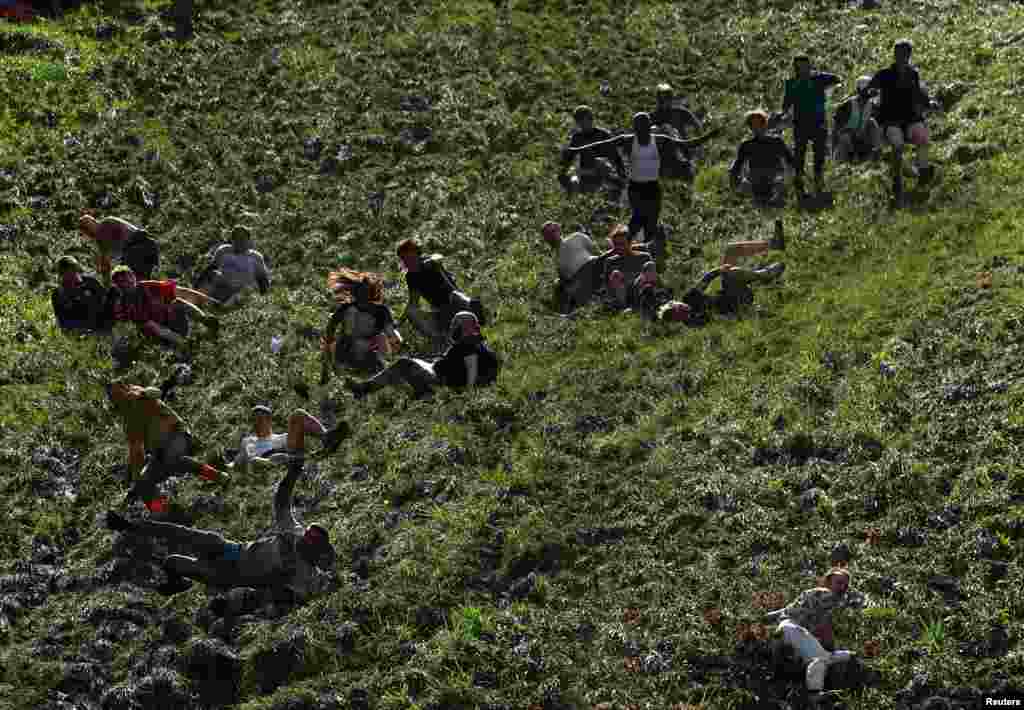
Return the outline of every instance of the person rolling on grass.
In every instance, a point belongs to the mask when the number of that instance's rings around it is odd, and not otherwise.
[[[419,241],[410,238],[403,241],[397,246],[397,254],[405,271],[409,295],[405,316],[421,334],[431,338],[437,348],[443,347],[453,317],[458,311],[473,311],[482,323],[486,324],[486,315],[479,299],[470,297],[458,289],[452,275],[443,267],[441,255],[437,254],[422,258]],[[421,299],[426,300],[433,310],[425,313],[420,307]]]
[[[824,192],[824,170],[828,137],[826,104],[827,100],[826,90],[842,82],[841,77],[825,72],[812,71],[810,59],[807,55],[799,55],[793,59],[794,76],[786,81],[782,108],[779,116],[785,115],[792,109],[795,163],[795,184],[800,194],[804,193],[803,175],[807,145],[812,143],[815,188],[818,193]]]
[[[575,127],[569,136],[566,147],[561,154],[561,166],[558,181],[569,194],[592,192],[599,190],[607,180],[621,187],[625,182],[625,170],[621,155],[613,147],[605,145],[595,149],[587,150],[578,153],[579,163],[574,175],[570,176],[569,172],[577,154],[568,149],[611,139],[612,135],[607,129],[594,126],[593,110],[588,106],[578,106],[574,112]],[[606,163],[598,158],[604,158],[615,167],[616,176],[612,175]]]
[[[251,232],[247,227],[239,225],[233,228],[229,243],[223,244],[215,251],[211,267],[201,278],[202,286],[199,290],[208,293],[211,298],[222,303],[224,307],[233,307],[241,304],[247,293],[257,288],[262,295],[269,291],[271,279],[270,272],[261,253],[253,249]]]
[[[344,439],[348,437],[350,430],[348,423],[343,421],[332,429],[328,429],[317,419],[302,409],[297,409],[289,416],[287,433],[275,434],[273,430],[272,411],[267,405],[257,405],[252,409],[253,423],[253,432],[242,437],[237,455],[227,468],[234,473],[241,471],[250,472],[254,469],[268,467],[288,463],[294,455],[305,455],[305,437],[309,435],[321,438],[325,454],[333,454]]]
[[[673,137],[685,139],[690,129],[699,132],[703,129],[703,125],[696,115],[688,109],[684,98],[676,96],[673,87],[667,83],[660,83],[656,89],[656,107],[650,114],[651,124],[663,133],[673,132]],[[683,149],[677,147],[666,152],[660,166],[661,176],[667,179],[676,178],[692,181],[696,171],[694,162],[697,148]]]
[[[106,290],[95,276],[84,273],[81,264],[72,256],[67,255],[60,258],[57,265],[57,272],[60,279],[60,286],[51,293],[51,302],[58,325],[62,331],[87,333],[101,329],[103,325],[103,315]]]
[[[407,384],[412,387],[417,398],[428,396],[437,385],[454,388],[475,387],[490,385],[496,380],[500,365],[499,359],[486,344],[481,334],[479,321],[474,313],[462,310],[453,317],[451,325],[451,345],[439,360],[432,361],[403,357],[369,380],[362,383],[351,379],[345,383],[356,398],[361,398],[372,392],[387,386]]]
[[[913,47],[909,39],[900,39],[893,45],[894,63],[873,75],[868,85],[868,90],[878,90],[880,95],[877,117],[884,139],[891,148],[890,159],[892,168],[894,200],[898,203],[902,200],[903,192],[902,177],[904,144],[908,141],[916,147],[916,166],[921,184],[927,184],[934,178],[934,169],[929,162],[929,132],[924,120],[924,113],[931,103],[922,86],[918,70],[910,64]]]
[[[159,261],[159,244],[148,235],[146,230],[130,223],[119,217],[110,216],[99,220],[89,214],[83,214],[79,220],[79,229],[82,235],[95,242],[97,250],[96,261],[96,269],[104,284],[109,285],[114,261],[119,261],[130,268],[142,279],[151,279]]]
[[[189,317],[195,318],[204,324],[211,335],[216,336],[219,331],[219,319],[207,314],[187,298],[196,293],[188,289],[179,289],[174,281],[137,281],[135,273],[124,264],[114,268],[112,276],[113,285],[107,293],[103,319],[106,326],[119,322],[134,322],[144,334],[174,347],[184,348],[189,331]]]
[[[789,606],[766,614],[765,620],[779,623],[778,628],[787,643],[798,657],[808,664],[805,675],[806,686],[812,701],[821,701],[829,666],[848,661],[853,657],[852,651],[834,649],[832,618],[835,611],[863,606],[863,595],[849,589],[851,575],[847,567],[835,567],[830,570],[824,579],[824,586],[803,591]]]
[[[225,485],[230,479],[230,475],[193,458],[193,440],[189,429],[179,415],[163,401],[170,385],[163,389],[113,382],[105,388],[115,414],[121,422],[127,438],[129,479],[134,482],[125,499],[127,505],[139,499],[153,513],[166,512],[168,499],[159,495],[159,485],[172,476],[193,473],[207,481]]]
[[[328,276],[328,286],[338,304],[329,321],[321,343],[325,356],[324,366],[322,370],[321,386],[327,384],[332,368],[329,361],[333,359],[333,366],[346,366],[373,373],[380,372],[386,365],[383,355],[400,350],[403,340],[396,326],[391,310],[383,302],[383,283],[379,275],[344,268]],[[341,331],[340,339],[335,336],[340,327]]]
[[[605,256],[604,265],[605,281],[607,281],[613,271],[620,271],[627,288],[641,272],[645,264],[652,260],[652,254],[645,249],[649,244],[634,244],[630,239],[628,227],[623,224],[613,225],[610,231],[611,252]]]
[[[558,280],[555,291],[559,312],[566,315],[576,308],[586,305],[596,291],[601,289],[605,261],[612,252],[599,253],[590,236],[582,232],[577,232],[563,239],[561,224],[550,221],[543,225],[541,231],[543,239],[552,249],[557,251],[558,273]]]
[[[792,152],[781,138],[768,133],[769,115],[763,110],[759,109],[746,113],[745,121],[753,136],[739,145],[736,158],[730,167],[729,172],[733,187],[741,193],[751,195],[756,206],[780,207],[784,204],[785,182],[785,170],[787,166],[796,170],[796,161]]]
[[[651,119],[649,114],[641,112],[633,116],[633,132],[582,146],[566,148],[570,153],[606,147],[630,149],[631,155],[628,195],[633,212],[629,225],[629,233],[631,240],[643,229],[646,241],[656,240],[659,233],[658,226],[662,201],[662,192],[659,182],[662,151],[677,146],[685,149],[699,146],[718,135],[720,128],[698,138],[686,140],[651,131]]]
[[[296,518],[292,505],[294,488],[303,471],[303,459],[300,451],[289,454],[287,474],[278,484],[273,501],[274,527],[272,534],[249,542],[234,541],[218,533],[170,523],[149,521],[132,521],[112,510],[108,511],[106,522],[108,528],[115,531],[165,540],[175,548],[188,550],[190,554],[170,554],[162,563],[168,580],[156,589],[162,595],[171,596],[188,590],[196,580],[208,585],[231,588],[238,587],[268,588],[301,602],[315,594],[321,586],[315,570],[333,571],[337,557],[326,528],[316,523],[305,525]]]
[[[846,162],[848,161],[874,159],[881,146],[881,130],[874,116],[874,107],[870,87],[871,77],[863,76],[856,80],[856,93],[841,103],[836,110],[834,120],[834,132],[836,137],[835,160]]]

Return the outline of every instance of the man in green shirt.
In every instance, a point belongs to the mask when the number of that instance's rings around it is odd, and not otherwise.
[[[785,114],[792,108],[796,166],[795,181],[799,190],[803,192],[803,173],[808,141],[813,144],[815,187],[818,192],[823,192],[823,177],[828,135],[827,131],[826,90],[842,81],[840,76],[824,72],[812,71],[808,55],[798,55],[794,60],[794,76],[785,82],[785,90],[781,114]]]

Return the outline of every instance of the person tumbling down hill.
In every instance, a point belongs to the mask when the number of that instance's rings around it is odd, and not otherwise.
[[[384,355],[398,350],[404,341],[396,327],[392,312],[383,302],[383,283],[379,275],[344,268],[329,275],[328,286],[338,305],[328,322],[322,345],[326,357],[333,357],[333,365],[350,367],[373,373],[382,370],[386,366]],[[325,360],[320,385],[326,385],[332,369]],[[336,336],[340,328],[340,338]]]
[[[315,569],[329,571],[335,568],[336,555],[326,528],[316,523],[305,525],[296,518],[292,506],[294,486],[303,473],[303,459],[300,452],[291,452],[287,463],[288,473],[278,484],[273,501],[274,517],[274,534],[249,542],[234,541],[214,532],[168,523],[148,521],[131,521],[111,509],[107,514],[107,525],[111,530],[162,539],[176,547],[188,549],[190,554],[173,554],[166,557],[163,564],[168,580],[157,589],[162,595],[169,596],[188,590],[195,580],[219,587],[246,587],[269,588],[286,593],[296,601],[304,601],[317,592],[320,584]]]
[[[713,311],[726,315],[737,313],[740,307],[753,302],[753,293],[749,285],[756,282],[769,282],[778,278],[785,270],[784,263],[776,262],[762,268],[754,269],[740,267],[735,264],[736,259],[743,256],[752,256],[771,250],[785,250],[784,228],[780,219],[775,224],[775,234],[771,240],[755,240],[729,243],[726,247],[720,267],[705,273],[701,278],[684,296],[681,302],[675,300],[658,307],[657,319],[663,321],[682,321],[694,326],[706,323]],[[706,295],[707,288],[717,279],[721,279],[721,289],[716,295]]]
[[[500,365],[499,359],[486,344],[481,334],[479,321],[474,313],[462,310],[452,318],[450,337],[453,343],[439,360],[432,361],[410,358],[401,358],[370,380],[362,382],[349,379],[346,384],[357,399],[381,388],[405,383],[412,387],[416,397],[423,397],[431,393],[436,386],[444,386],[457,389],[490,385],[496,380]]]
[[[208,272],[203,275],[201,290],[206,292],[214,299],[223,303],[226,308],[239,305],[247,293],[256,287],[261,294],[266,294],[270,289],[271,276],[262,254],[253,248],[251,232],[247,227],[239,225],[234,227],[231,233],[230,243],[220,245],[214,253],[213,263]]]
[[[559,182],[569,194],[598,191],[606,180],[611,180],[621,185],[625,182],[625,170],[621,156],[615,148],[609,145],[576,153],[568,149],[607,140],[613,135],[605,129],[594,126],[593,110],[587,106],[578,106],[574,112],[575,129],[570,133],[566,148],[562,150]],[[575,175],[570,176],[569,172],[577,154],[580,160]],[[600,158],[610,161],[614,166],[617,177],[613,177],[607,165]]]
[[[480,299],[471,298],[457,288],[454,279],[442,264],[443,257],[437,254],[422,258],[419,241],[407,238],[398,245],[397,254],[406,273],[406,281],[409,292],[409,299],[405,314],[416,329],[422,334],[433,339],[436,346],[440,347],[445,343],[452,318],[457,312],[465,310],[474,312],[482,323],[487,323]],[[426,300],[433,310],[426,313],[419,307],[421,299]]]
[[[652,260],[652,254],[645,249],[649,244],[634,244],[630,239],[628,228],[624,224],[613,225],[610,231],[611,252],[604,259],[604,273],[606,283],[614,271],[620,271],[627,288],[640,273],[645,264]]]
[[[305,438],[308,434],[322,439],[325,454],[333,454],[344,439],[348,437],[350,430],[348,423],[343,421],[332,429],[328,429],[317,419],[302,409],[297,409],[289,416],[287,433],[275,434],[273,430],[272,410],[267,405],[257,405],[252,409],[253,423],[253,432],[242,437],[237,455],[227,467],[233,472],[243,471],[250,474],[254,469],[261,469],[288,463],[293,456],[305,454]]]
[[[57,270],[61,285],[51,294],[51,302],[58,325],[63,332],[93,332],[103,327],[103,314],[106,290],[95,276],[85,273],[77,260],[72,256],[62,256],[58,262]]]
[[[544,224],[541,230],[544,241],[553,249],[557,251],[558,279],[556,290],[556,300],[560,313],[566,314],[588,303],[596,290],[600,290],[603,278],[605,260],[614,252],[610,251],[600,253],[588,234],[579,231],[563,239],[561,224],[550,221]]]
[[[846,567],[835,567],[824,578],[825,586],[803,591],[795,601],[783,608],[766,614],[766,620],[779,622],[778,630],[783,634],[786,642],[807,665],[805,679],[812,702],[821,700],[829,665],[850,661],[853,652],[845,650],[834,650],[832,616],[835,611],[863,606],[863,596],[849,589],[851,575]]]
[[[733,187],[742,193],[751,195],[756,206],[780,207],[784,204],[785,170],[787,166],[796,170],[796,161],[792,152],[780,137],[768,134],[769,117],[766,111],[759,109],[747,113],[744,118],[753,136],[739,145],[736,158],[730,167],[729,172]]]
[[[151,238],[146,230],[130,223],[119,217],[110,216],[99,220],[89,214],[83,214],[79,220],[79,230],[84,236],[95,242],[97,250],[96,261],[97,272],[101,277],[105,285],[110,283],[111,271],[115,261],[119,261],[133,270],[140,279],[151,279],[159,261],[159,247],[156,241]]]

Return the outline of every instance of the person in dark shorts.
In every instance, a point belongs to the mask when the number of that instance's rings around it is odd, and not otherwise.
[[[57,270],[61,285],[51,294],[52,307],[59,327],[63,332],[91,332],[100,329],[103,324],[103,314],[106,290],[95,276],[84,273],[80,263],[72,256],[62,256],[58,262]]]
[[[443,257],[437,254],[422,258],[419,242],[414,239],[406,239],[397,246],[397,254],[406,273],[406,282],[409,292],[409,299],[405,314],[418,332],[431,338],[438,347],[445,343],[452,317],[459,311],[466,310],[474,312],[482,323],[487,322],[480,299],[471,298],[458,289],[452,276],[442,264]],[[426,300],[433,310],[425,313],[419,306],[421,299]]]
[[[828,134],[827,125],[827,90],[842,82],[841,77],[827,72],[812,71],[810,59],[807,55],[799,55],[793,59],[794,76],[785,82],[784,98],[780,115],[786,115],[792,108],[795,164],[795,184],[799,192],[804,193],[803,175],[807,145],[812,143],[815,188],[818,193],[824,192],[824,169],[827,151]]]
[[[934,169],[929,162],[929,132],[924,120],[924,112],[932,102],[922,86],[918,70],[909,63],[914,48],[908,39],[900,39],[894,45],[894,64],[875,73],[868,85],[868,90],[878,90],[880,95],[877,117],[885,141],[891,146],[890,161],[892,166],[894,198],[898,201],[902,199],[903,146],[908,142],[915,146],[917,170],[921,184],[928,184],[934,178]]]
[[[461,311],[452,318],[450,337],[453,343],[440,359],[433,362],[414,358],[401,358],[379,374],[364,383],[349,379],[346,384],[356,398],[360,398],[383,387],[405,383],[412,387],[416,397],[426,396],[438,385],[452,388],[477,387],[489,385],[495,381],[500,368],[500,361],[493,351],[487,346],[480,332],[480,325],[476,315],[468,311]]]
[[[593,110],[587,106],[578,106],[574,112],[575,129],[570,133],[566,148],[561,152],[561,170],[559,174],[559,183],[571,194],[582,192],[592,192],[600,189],[605,182],[609,181],[620,186],[625,183],[625,170],[621,156],[617,150],[607,146],[578,153],[571,152],[567,149],[610,139],[612,135],[607,129],[594,126]],[[575,175],[570,176],[569,172],[577,154],[580,160]],[[605,161],[609,161],[616,168],[614,177]]]
[[[322,344],[328,356],[333,355],[334,365],[354,368],[373,373],[380,371],[386,366],[384,355],[398,350],[403,342],[390,309],[383,302],[383,284],[380,275],[346,269],[331,273],[328,280],[331,291],[338,304],[328,323]],[[341,334],[340,339],[335,337],[340,328]],[[321,386],[328,383],[322,379]],[[329,370],[325,370],[325,375],[329,376]]]
[[[733,187],[743,194],[750,194],[756,206],[781,207],[784,202],[784,183],[786,166],[796,169],[796,162],[792,152],[781,138],[768,133],[769,115],[763,110],[759,109],[746,113],[745,120],[753,136],[739,145],[736,158],[730,167],[729,172]]]
[[[556,289],[556,298],[560,314],[568,314],[575,308],[588,304],[595,291],[601,290],[604,271],[604,263],[611,251],[600,253],[588,234],[579,231],[563,239],[561,224],[550,221],[544,224],[541,231],[544,241],[553,249],[557,250],[558,270],[559,279]]]

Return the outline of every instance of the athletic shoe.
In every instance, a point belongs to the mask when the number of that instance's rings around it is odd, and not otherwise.
[[[112,510],[108,510],[106,517],[106,525],[110,530],[118,532],[124,532],[130,530],[134,527],[134,523],[130,521],[124,516]]]
[[[775,262],[760,270],[763,273],[771,275],[774,279],[780,276],[785,272],[785,264],[781,262]]]
[[[193,586],[193,581],[175,573],[168,572],[168,579],[165,583],[158,586],[157,589],[158,593],[164,596],[172,596],[188,590]]]
[[[342,442],[351,435],[351,428],[347,421],[341,421],[332,429],[326,432],[323,438],[323,443],[325,451],[329,454],[334,454]]]
[[[784,228],[782,219],[776,219],[774,225],[774,234],[770,241],[770,248],[774,250],[783,251],[785,250],[785,241]]]

